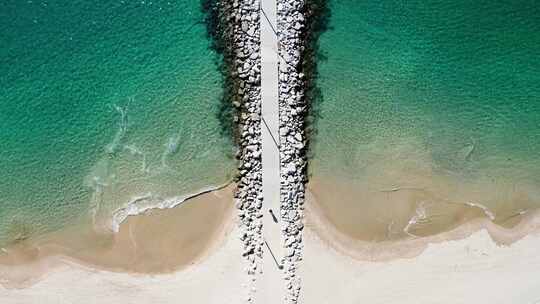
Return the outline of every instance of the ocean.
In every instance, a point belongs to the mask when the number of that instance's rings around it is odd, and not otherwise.
[[[224,123],[220,119],[223,78],[218,69],[219,56],[211,49],[200,1],[97,1],[77,0],[25,1],[5,0],[0,3],[0,158],[0,246],[69,226],[90,224],[106,230],[111,228],[113,212],[133,201],[146,206],[158,204],[228,182],[233,177],[235,164],[233,144]]]
[[[474,218],[483,217],[507,228],[514,226],[523,215],[540,206],[540,9],[536,1],[389,1],[331,0],[327,2],[330,13],[327,30],[321,35],[317,85],[324,98],[313,106],[316,118],[311,143],[310,179],[311,189],[319,205],[336,228],[354,238],[377,241],[430,235],[451,229]]]
[[[310,189],[327,217],[338,229],[357,239],[378,241],[443,232],[480,216],[508,228],[540,205],[540,24],[540,10],[534,1],[406,1],[330,1],[326,2],[330,10],[329,29],[321,35],[317,85],[324,99],[313,105],[316,117],[310,155]],[[132,202],[144,207],[170,203],[192,193],[229,182],[234,175],[234,148],[226,123],[220,120],[223,80],[218,68],[219,56],[210,48],[200,1],[5,1],[0,2],[0,199],[0,241],[2,245],[81,223],[111,230],[113,212]]]

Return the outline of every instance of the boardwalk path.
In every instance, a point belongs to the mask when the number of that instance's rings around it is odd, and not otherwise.
[[[278,41],[275,33],[276,23],[276,0],[261,0],[261,78],[262,100],[262,156],[263,178],[263,236],[268,246],[264,246],[263,269],[263,274],[259,279],[257,295],[255,299],[255,303],[282,303],[285,295],[285,284],[282,271],[279,267],[283,253],[282,238],[281,230],[279,221],[280,213],[280,203],[279,199],[280,185],[279,134],[278,135],[279,119],[278,94],[278,55],[277,51]],[[275,217],[270,214],[271,209]]]

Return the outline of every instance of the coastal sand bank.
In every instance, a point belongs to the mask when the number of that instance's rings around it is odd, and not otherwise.
[[[52,268],[39,280],[23,288],[10,288],[0,285],[0,303],[5,304],[15,304],[30,303],[59,304],[76,303],[83,304],[106,303],[122,303],[131,304],[152,303],[165,304],[180,303],[195,304],[242,303],[247,295],[245,288],[247,281],[244,270],[247,264],[241,257],[242,249],[237,230],[233,230],[226,239],[222,240],[208,257],[191,267],[187,267],[170,273],[150,274],[115,272],[68,260],[57,261],[57,267]]]
[[[536,199],[534,187],[523,185],[515,185],[510,189],[480,181],[473,182],[452,180],[434,175],[427,176],[401,173],[398,179],[383,173],[359,180],[335,177],[322,178],[318,176],[312,179],[308,185],[311,195],[311,206],[341,233],[355,240],[380,242],[432,236],[449,231],[477,219],[484,219],[502,228],[511,229],[532,213],[540,206],[540,197]]]
[[[298,272],[302,279],[303,287],[299,303],[321,304],[332,303],[465,303],[491,304],[506,303],[535,303],[540,297],[538,285],[540,238],[538,234],[528,235],[509,246],[500,246],[493,242],[486,230],[480,230],[463,239],[430,244],[425,250],[411,258],[400,258],[384,262],[362,261],[343,254],[321,238],[307,225],[304,235],[304,261]],[[183,302],[188,304],[244,303],[247,294],[245,268],[248,264],[241,258],[242,248],[238,235],[239,229],[234,229],[208,258],[193,266],[172,273],[152,275],[112,272],[66,261],[37,282],[24,288],[12,289],[0,286],[0,299],[7,304],[32,303],[58,304],[71,303],[158,303],[163,304]]]
[[[377,216],[377,210],[384,214],[385,208],[393,208],[388,206],[383,206],[378,210],[350,206],[348,202],[335,200],[334,204],[330,207],[318,201],[314,192],[321,189],[314,189],[314,184],[310,183],[307,193],[306,214],[306,227],[322,241],[342,254],[361,261],[388,261],[401,258],[410,258],[418,256],[431,244],[436,244],[465,239],[481,231],[485,231],[493,243],[502,246],[509,246],[530,234],[534,234],[540,232],[540,212],[535,210],[519,215],[519,219],[514,221],[513,225],[505,227],[494,222],[487,216],[481,208],[470,208],[468,216],[450,217],[454,222],[445,227],[445,230],[432,230],[424,236],[419,236],[403,234],[403,229],[397,230],[401,237],[392,237],[391,225],[381,225],[377,219],[368,218]],[[413,207],[402,212],[402,227],[406,227],[408,219],[415,215]],[[386,209],[386,212],[395,212],[395,210]],[[403,199],[408,199],[407,194]],[[334,191],[340,190],[334,187]]]
[[[194,197],[171,209],[153,209],[137,216],[130,216],[122,224],[118,233],[101,233],[87,227],[74,227],[32,239],[24,240],[6,248],[0,253],[0,283],[6,286],[24,286],[33,283],[53,268],[67,262],[84,265],[93,269],[134,273],[157,273],[172,272],[199,262],[211,252],[232,228],[233,222],[233,192],[234,186],[230,185],[226,188]]]
[[[496,225],[485,219],[472,220],[449,231],[430,236],[376,243],[356,240],[340,233],[314,207],[312,194],[308,191],[307,196],[304,241],[304,262],[299,269],[303,287],[299,303],[355,303],[366,301],[373,303],[531,303],[540,298],[540,291],[535,286],[540,268],[540,258],[536,255],[540,248],[540,236],[537,232],[540,225],[540,216],[531,212],[511,229]],[[213,193],[209,193],[185,202],[193,202],[192,211],[181,209],[190,205],[184,204],[172,209],[148,213],[141,216],[130,217],[122,226],[116,238],[118,246],[123,245],[132,262],[144,258],[146,262],[162,256],[171,268],[150,263],[138,268],[129,268],[126,261],[121,262],[105,255],[109,264],[105,265],[86,259],[52,255],[43,256],[17,255],[20,260],[0,265],[1,282],[0,297],[3,303],[126,303],[176,303],[180,297],[183,303],[243,303],[247,297],[250,277],[245,274],[247,263],[242,257],[242,245],[238,236],[240,232],[235,226],[231,216],[232,187]],[[186,216],[198,218],[184,221],[185,225],[211,224],[207,208],[211,203],[215,210],[222,206],[222,217],[221,227],[226,227],[211,235],[214,242],[201,248],[206,253],[193,260],[189,253],[178,255],[172,253],[183,251],[169,242],[193,241],[187,236],[173,236],[186,228],[178,219]],[[149,241],[159,251],[149,251],[145,247],[139,256],[127,249],[130,245],[129,226],[140,242]],[[508,281],[517,282],[509,288]],[[108,244],[108,253],[114,247]],[[183,267],[177,263],[186,262]]]

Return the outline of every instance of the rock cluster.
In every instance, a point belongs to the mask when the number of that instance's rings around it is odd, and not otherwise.
[[[256,274],[261,271],[262,248],[264,244],[262,236],[262,174],[261,151],[262,147],[261,134],[261,102],[260,71],[261,67],[260,44],[260,21],[259,0],[234,0],[232,1],[219,1],[221,25],[225,36],[224,51],[226,65],[229,70],[228,76],[233,87],[230,91],[232,98],[232,103],[235,109],[234,119],[236,128],[238,151],[236,156],[238,160],[238,173],[237,188],[235,196],[240,228],[240,238],[243,244],[243,255],[248,262],[246,271],[251,277],[250,293],[247,299],[248,303],[253,301]]]
[[[287,293],[286,303],[297,303],[300,292],[301,283],[297,273],[298,267],[302,259],[303,208],[305,196],[306,170],[306,144],[304,120],[307,114],[307,106],[305,96],[305,78],[302,72],[302,54],[304,50],[305,22],[304,9],[305,1],[297,0],[277,0],[277,27],[280,59],[279,68],[279,99],[280,115],[279,128],[280,142],[281,208],[282,228],[285,251],[283,262]]]

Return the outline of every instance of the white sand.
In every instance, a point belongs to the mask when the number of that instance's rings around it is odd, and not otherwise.
[[[140,303],[148,304],[153,303],[159,304],[164,303],[242,303],[246,295],[243,286],[247,278],[244,274],[244,259],[241,259],[241,245],[235,229],[217,250],[201,263],[172,274],[154,275],[136,275],[94,270],[68,262],[62,267],[54,269],[38,282],[28,287],[21,289],[7,289],[0,286],[0,304],[31,304],[35,303],[52,304],[76,303],[81,304],[96,304],[119,303],[123,304]],[[6,269],[0,268],[0,273]]]
[[[389,262],[361,262],[342,255],[324,244],[312,233],[306,233],[306,247],[304,264],[302,269],[303,289],[303,303],[386,303],[450,303],[454,304],[461,303],[474,304],[485,303],[494,304],[498,303],[529,304],[540,303],[540,236],[528,236],[509,247],[500,247],[493,242],[486,231],[482,230],[465,239],[430,245],[425,251],[415,258],[394,260]]]
[[[361,262],[342,255],[323,243],[308,229],[305,233],[305,260],[301,269],[303,288],[301,303],[317,304],[322,303],[401,303],[486,303],[493,304],[497,303],[528,304],[540,303],[540,235],[530,235],[508,247],[500,247],[493,243],[486,231],[480,231],[466,239],[430,245],[428,249],[415,258],[394,260],[390,262]],[[240,258],[241,246],[235,229],[228,237],[227,241],[208,258],[199,264],[174,274],[150,276],[98,271],[71,264],[56,269],[31,286],[21,289],[7,289],[0,286],[0,304],[54,303],[180,303],[184,304],[229,303],[243,303],[247,292],[244,288],[247,277],[244,273],[244,259]]]

